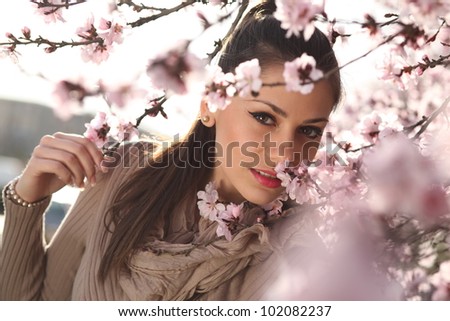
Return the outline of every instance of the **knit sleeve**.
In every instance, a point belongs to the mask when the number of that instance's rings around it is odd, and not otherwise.
[[[29,208],[23,207],[16,204],[4,197],[5,211],[5,220],[0,257],[0,300],[71,300],[73,282],[81,261],[86,245],[87,234],[94,218],[98,212],[99,202],[106,190],[104,186],[111,180],[117,180],[122,174],[123,168],[112,166],[107,174],[98,173],[96,187],[88,187],[80,193],[75,203],[69,210],[66,216],[49,244],[45,244],[44,237],[43,216],[50,203],[50,197],[38,206]],[[125,156],[122,148],[119,157]]]
[[[0,300],[65,300],[70,299],[73,281],[84,251],[86,234],[90,219],[95,212],[102,189],[106,176],[99,172],[98,177],[99,181],[95,188],[87,188],[81,193],[56,232],[50,243],[46,244],[44,237],[44,214],[50,203],[50,197],[37,207],[23,207],[4,197],[5,213],[5,220],[0,257]]]

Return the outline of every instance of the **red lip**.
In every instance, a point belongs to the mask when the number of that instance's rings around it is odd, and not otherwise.
[[[272,178],[265,176],[264,176],[257,172],[260,171],[266,173],[270,175],[276,176],[276,172],[272,171],[264,170],[259,170],[253,169],[251,168],[250,170],[258,182],[262,185],[266,187],[273,188],[277,188],[281,186],[281,181],[277,178]]]

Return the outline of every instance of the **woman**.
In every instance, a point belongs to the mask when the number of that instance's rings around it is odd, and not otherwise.
[[[286,91],[285,86],[263,87],[257,97],[235,97],[226,109],[212,113],[204,100],[201,105],[200,116],[184,140],[167,149],[153,153],[152,145],[141,143],[123,146],[112,160],[105,160],[93,143],[80,136],[60,133],[42,138],[20,178],[7,186],[4,192],[6,218],[1,256],[0,285],[1,299],[100,300],[262,300],[271,281],[277,274],[277,260],[288,249],[303,245],[300,230],[303,223],[300,215],[293,215],[270,224],[261,224],[264,211],[261,206],[278,198],[283,190],[274,172],[275,164],[286,159],[311,160],[315,151],[305,147],[317,145],[330,113],[339,100],[341,92],[339,74],[335,71],[328,79],[319,81],[309,95]],[[316,59],[318,68],[325,72],[337,68],[336,59],[326,36],[317,29],[308,42],[294,36],[287,38],[279,22],[271,16],[276,6],[270,1],[252,8],[227,42],[219,63],[225,73],[231,71],[242,62],[255,58],[259,59],[264,83],[283,82],[283,64],[306,53]],[[214,181],[219,199],[218,207],[233,203],[244,210],[243,221],[221,234],[231,233],[232,241],[217,236],[218,226],[199,211],[197,193],[209,183]],[[85,188],[50,243],[42,245],[42,217],[52,194],[66,184],[74,184]],[[209,188],[198,196],[216,196]]]

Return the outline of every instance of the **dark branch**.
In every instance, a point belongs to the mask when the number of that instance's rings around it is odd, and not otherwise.
[[[182,3],[179,5],[169,9],[165,9],[163,10],[159,13],[148,17],[144,17],[139,19],[136,21],[127,24],[134,28],[142,25],[149,22],[153,21],[162,17],[167,16],[182,9],[192,5],[197,1],[195,0],[186,0],[188,1]]]
[[[222,48],[224,41],[233,33],[242,17],[249,4],[249,0],[243,0],[237,15],[226,35],[222,40],[216,41],[215,46],[215,48],[213,52],[208,54],[208,60],[211,61],[218,53]]]

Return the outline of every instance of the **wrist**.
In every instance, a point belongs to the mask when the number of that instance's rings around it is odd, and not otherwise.
[[[47,197],[42,198],[38,199],[35,201],[29,201],[21,197],[21,194],[18,193],[16,187],[20,177],[17,177],[8,184],[5,189],[5,197],[10,200],[14,203],[23,207],[34,207],[40,205],[45,201]]]

